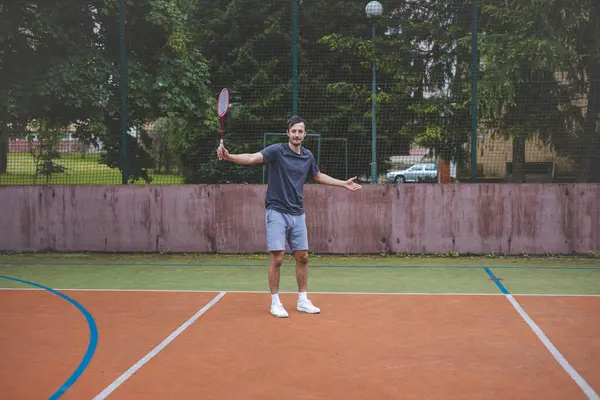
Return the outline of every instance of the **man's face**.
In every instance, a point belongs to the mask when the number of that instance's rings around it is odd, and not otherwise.
[[[290,141],[293,145],[297,146],[301,145],[305,136],[305,127],[304,123],[300,122],[302,123],[297,123],[291,126],[288,130],[288,134]]]

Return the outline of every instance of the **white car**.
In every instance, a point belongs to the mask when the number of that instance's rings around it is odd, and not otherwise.
[[[387,174],[387,178],[389,182],[401,183],[412,182],[437,182],[438,172],[437,165],[434,163],[420,163],[403,170],[399,170],[389,171]]]

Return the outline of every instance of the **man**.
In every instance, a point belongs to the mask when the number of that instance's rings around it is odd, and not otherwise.
[[[296,261],[296,276],[299,294],[297,304],[297,311],[313,314],[319,313],[320,309],[314,306],[307,296],[308,262],[308,242],[305,213],[303,206],[303,186],[309,174],[318,183],[345,188],[351,191],[360,190],[361,186],[354,182],[356,176],[344,182],[320,172],[312,153],[302,146],[306,133],[306,122],[298,116],[294,116],[288,120],[286,131],[289,139],[288,143],[279,143],[271,145],[256,153],[231,154],[223,147],[217,148],[217,154],[220,159],[243,165],[265,163],[269,168],[268,185],[265,202],[266,208],[266,227],[268,248],[270,255],[268,277],[272,300],[270,311],[275,317],[286,318],[288,314],[279,299],[280,268],[284,257],[286,241],[288,243]]]

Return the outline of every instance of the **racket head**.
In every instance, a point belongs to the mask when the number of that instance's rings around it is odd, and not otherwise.
[[[230,102],[230,93],[228,89],[227,88],[223,88],[220,93],[218,98],[217,107],[217,113],[220,118],[223,118],[226,114],[228,110]]]

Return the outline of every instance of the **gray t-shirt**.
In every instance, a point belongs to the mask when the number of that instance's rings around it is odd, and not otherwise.
[[[318,174],[319,169],[312,153],[307,149],[301,147],[301,153],[297,154],[291,149],[287,143],[278,143],[266,147],[261,152],[264,158],[264,162],[268,169],[268,187],[265,202],[266,208],[293,215],[301,215],[304,213],[303,202],[303,186],[306,181],[308,176],[314,177]]]

